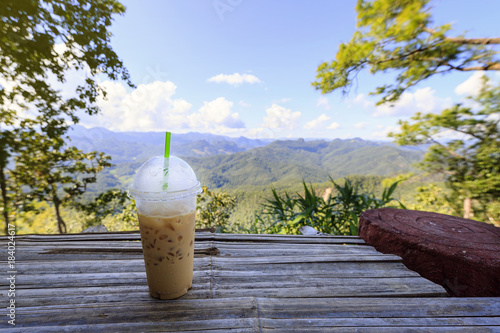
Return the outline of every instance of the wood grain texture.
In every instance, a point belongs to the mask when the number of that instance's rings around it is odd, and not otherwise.
[[[109,332],[188,331],[233,332],[400,332],[405,331],[428,332],[500,332],[500,300],[496,298],[448,298],[443,288],[423,278],[418,274],[406,268],[399,257],[380,253],[355,237],[262,235],[231,235],[202,232],[196,234],[193,287],[180,299],[168,301],[157,300],[149,297],[139,235],[135,233],[121,233],[62,235],[36,235],[18,236],[16,240],[16,327],[9,325],[6,318],[0,321],[0,332]],[[9,282],[3,275],[0,281],[0,294],[6,301]],[[6,238],[2,237],[0,243],[5,248]]]

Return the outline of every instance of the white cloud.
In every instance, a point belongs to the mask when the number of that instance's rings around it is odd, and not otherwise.
[[[198,113],[194,113],[189,117],[190,121],[191,127],[197,130],[210,131],[227,132],[231,129],[245,128],[244,123],[239,118],[238,113],[233,113],[231,110],[233,103],[227,100],[223,97],[219,97],[212,101],[203,103],[205,104],[200,108]]]
[[[165,82],[156,81],[148,84],[141,84],[134,90],[129,92],[122,84],[116,82],[104,81],[101,85],[107,90],[107,98],[103,99],[101,96],[98,100],[98,105],[102,111],[98,117],[83,116],[81,123],[86,126],[101,126],[112,130],[121,131],[162,131],[166,129],[176,130],[181,129],[185,129],[189,127],[187,116],[191,108],[191,104],[185,100],[172,98],[176,91],[176,85],[169,81]]]
[[[328,98],[324,97],[319,97],[316,103],[317,108],[318,107],[320,107],[326,110],[330,110],[331,108],[331,104],[330,106]]]
[[[286,103],[291,101],[291,98],[286,97],[276,100],[272,100],[271,104],[281,104]]]
[[[304,128],[310,130],[317,129],[321,128],[324,123],[331,119],[331,118],[325,115],[326,114],[321,114],[320,116],[313,120],[308,122],[304,125]]]
[[[233,74],[219,74],[208,79],[206,80],[209,82],[223,83],[224,82],[233,85],[237,86],[243,83],[248,83],[252,84],[261,82],[260,79],[255,76],[251,74],[243,74],[235,73]]]
[[[333,122],[326,128],[332,130],[338,129],[340,128],[340,124],[336,122]]]
[[[368,125],[368,123],[364,122],[360,122],[356,124],[353,126],[357,129],[365,129]]]
[[[478,71],[473,74],[465,81],[458,85],[455,89],[455,93],[458,95],[473,96],[477,96],[481,88],[482,84],[482,78],[485,74],[485,72],[483,71]]]
[[[259,128],[254,128],[248,129],[244,135],[250,138],[261,139],[276,138],[276,134],[277,134],[275,130],[269,128],[257,127]]]
[[[356,105],[361,106],[365,109],[370,110],[373,117],[393,117],[410,116],[417,112],[428,113],[432,112],[435,113],[442,111],[442,110],[451,106],[452,102],[450,98],[442,98],[435,96],[435,91],[429,87],[418,89],[413,93],[409,92],[404,92],[396,102],[392,104],[383,104],[378,106],[364,94],[358,94],[355,98],[348,100],[348,105]]]
[[[387,127],[382,126],[378,126],[376,127],[382,130],[380,131],[372,132],[371,137],[372,139],[381,140],[385,140],[392,139],[388,137],[389,132],[398,133],[400,132],[400,128],[399,127],[391,126],[385,126]]]
[[[276,104],[272,104],[266,111],[267,115],[264,119],[263,127],[269,128],[280,129],[293,129],[296,127],[296,123],[301,114],[300,112],[294,112],[281,106]]]
[[[418,89],[414,93],[408,92],[403,93],[398,101],[393,104],[393,106],[386,104],[377,106],[372,114],[375,117],[394,116],[410,116],[417,112],[426,113],[437,113],[452,105],[451,98],[441,98],[434,95],[436,91],[427,86],[426,88]]]
[[[358,94],[355,98],[351,99],[350,98],[347,102],[348,105],[357,105],[361,106],[366,109],[372,107],[374,107],[374,102],[369,100],[365,95],[361,93],[362,94]]]
[[[251,105],[251,104],[244,102],[246,101],[240,100],[238,104],[243,107],[250,107]]]
[[[174,98],[177,86],[169,81],[165,82],[157,81],[151,83],[139,85],[135,90],[130,91],[120,83],[106,81],[101,84],[107,90],[107,97],[105,101],[101,96],[98,100],[98,105],[101,109],[101,113],[96,116],[82,115],[80,124],[89,127],[101,126],[116,131],[159,131],[170,130],[180,133],[190,131],[215,131],[221,133],[229,133],[245,127],[244,123],[239,119],[239,115],[231,110],[233,103],[221,97],[211,101],[205,101],[198,111],[193,111],[191,103],[183,99]]]

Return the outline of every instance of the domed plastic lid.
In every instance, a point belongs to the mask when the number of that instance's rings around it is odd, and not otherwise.
[[[131,195],[136,199],[147,201],[163,201],[176,200],[201,193],[201,188],[200,183],[191,167],[183,160],[175,156],[170,156],[169,161],[169,166],[168,187],[166,191],[163,190],[164,178],[163,170],[164,162],[164,157],[160,156],[155,156],[143,164],[137,171],[132,184],[129,190],[129,195]]]

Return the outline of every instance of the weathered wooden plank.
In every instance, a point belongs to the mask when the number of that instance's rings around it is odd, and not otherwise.
[[[368,246],[356,246],[332,244],[328,245],[323,245],[319,244],[313,247],[303,244],[298,244],[291,247],[287,244],[282,243],[278,244],[268,243],[236,243],[227,244],[219,242],[208,242],[200,241],[195,243],[195,250],[197,254],[207,253],[209,249],[217,248],[220,252],[220,256],[245,257],[250,255],[255,256],[263,256],[267,255],[271,256],[294,255],[300,256],[309,255],[348,254],[371,255],[382,255],[372,247]],[[40,242],[32,242],[27,245],[23,242],[17,244],[17,251],[22,258],[29,259],[35,257],[39,260],[38,254],[45,255],[50,255],[55,253],[83,255],[110,254],[118,252],[121,254],[130,254],[137,258],[138,254],[142,255],[142,245],[138,242],[108,242],[104,244],[97,242],[70,242],[66,241],[53,244]]]
[[[119,327],[131,327],[135,330],[162,330],[175,329],[180,331],[195,330],[228,330],[233,328],[258,332],[260,327],[263,332],[270,330],[284,332],[291,331],[321,331],[333,329],[337,331],[389,331],[396,332],[407,331],[432,332],[436,331],[469,332],[496,332],[500,327],[500,300],[496,298],[472,298],[460,299],[454,298],[432,299],[394,298],[380,299],[346,298],[319,299],[296,299],[292,302],[284,302],[276,299],[243,297],[230,299],[191,300],[183,298],[175,301],[159,301],[149,298],[139,303],[122,297],[115,303],[101,303],[75,307],[71,304],[64,306],[55,305],[23,307],[18,307],[17,328],[23,326],[22,332],[28,332],[34,328],[38,332],[53,332],[62,326],[74,331],[99,328],[113,330]],[[0,322],[0,328],[7,330],[5,322]]]
[[[361,277],[349,279],[342,277],[336,277],[305,275],[276,276],[272,279],[263,279],[258,276],[234,277],[217,276],[213,277],[211,271],[202,271],[194,270],[193,289],[212,290],[212,294],[216,297],[258,296],[260,292],[268,297],[314,297],[337,296],[347,297],[351,296],[396,295],[419,295],[426,296],[440,294],[444,296],[444,291],[441,287],[419,277],[383,278],[374,277],[370,278]],[[127,272],[121,273],[55,274],[32,275],[26,276],[18,274],[16,278],[16,288],[58,288],[67,287],[79,288],[99,286],[105,288],[109,286],[147,284],[145,272]],[[1,285],[8,285],[3,281]]]
[[[37,253],[41,255],[50,254],[71,254],[94,253],[114,253],[125,254],[130,253],[134,254],[141,253],[142,255],[142,247],[109,247],[105,246],[99,247],[88,247],[79,246],[75,247],[64,247],[46,248]],[[216,255],[220,253],[215,247],[211,246],[202,247],[199,243],[194,249],[194,253],[200,255]],[[36,253],[36,249],[31,251]]]
[[[339,332],[404,332],[408,331],[415,332],[499,332],[499,326],[495,324],[496,318],[461,318],[428,318],[395,319],[385,318],[381,320],[376,318],[323,320],[307,319],[280,320],[272,319],[263,321],[262,330],[255,326],[255,320],[250,318],[246,319],[228,319],[189,321],[157,322],[135,322],[102,324],[24,327],[19,327],[12,329],[0,329],[0,332],[34,332],[38,333],[49,332],[88,332],[92,331],[107,332],[116,331],[119,326],[119,332],[158,331],[174,330],[179,332],[186,331],[235,332],[318,332],[332,331]],[[494,323],[491,325],[483,324],[490,321]],[[420,323],[427,323],[426,327]]]
[[[219,256],[213,257],[217,264],[252,265],[258,265],[268,263],[275,263],[288,264],[310,262],[318,262],[322,263],[351,261],[356,262],[386,261],[387,262],[401,262],[401,258],[394,255],[375,254],[371,255],[343,254],[336,255],[334,254],[326,256],[325,255],[289,256],[265,256],[253,257],[250,252],[248,256],[242,257]],[[68,262],[86,260],[106,261],[121,258],[131,259],[136,260],[144,257],[141,250],[124,252],[118,251],[109,251],[105,248],[102,252],[98,250],[85,251],[81,251],[69,249],[66,251],[54,251],[50,250],[41,252],[31,251],[23,251],[18,248],[16,258],[18,262],[29,261],[63,261]],[[195,257],[205,256],[209,256],[216,250],[211,248],[206,248],[195,252]],[[0,261],[7,262],[6,257]]]
[[[25,276],[27,275],[17,274],[16,279],[16,288],[44,288],[48,287],[53,288],[70,286],[75,288],[84,287],[100,286],[104,287],[116,285],[124,285],[147,284],[145,272],[128,272],[124,273],[96,273],[82,274],[45,274],[37,276],[33,275]],[[197,270],[193,272],[193,283],[197,288],[207,288],[210,282],[211,271],[199,271]],[[0,285],[9,285],[3,282]]]
[[[428,294],[444,293],[442,288],[418,277],[392,278],[355,278],[351,279],[307,276],[289,276],[281,277],[277,276],[273,279],[262,280],[254,277],[231,278],[219,277],[211,278],[211,271],[194,271],[193,289],[207,289],[212,288],[217,296],[225,298],[228,292],[232,297],[249,295],[258,296],[258,292],[262,291],[275,290],[275,297],[288,293],[287,297],[322,297],[321,290],[328,289],[326,296],[364,296],[377,294],[386,295],[390,294],[403,295],[424,293]],[[100,286],[104,288],[108,286],[146,284],[146,278],[145,273],[138,272],[136,273],[101,273],[79,274],[45,274],[38,277],[33,275],[29,276],[17,275],[16,280],[16,288],[47,288],[70,287],[78,288]],[[315,287],[319,292],[313,292]]]
[[[93,233],[79,233],[57,234],[16,234],[16,240],[41,242],[74,241],[95,241],[110,240],[133,241],[140,240],[140,235],[139,231],[127,231],[123,232],[115,232]],[[202,231],[204,232],[197,231],[195,236],[201,238],[201,240],[213,240],[213,233]],[[0,242],[8,240],[7,236],[0,236]]]
[[[233,258],[221,256],[213,257],[213,261],[214,265],[222,266],[223,265],[233,265],[237,266],[242,265],[282,264],[308,263],[313,262],[327,263],[334,262],[371,262],[375,261],[386,262],[400,262],[402,261],[400,257],[393,255],[378,254],[374,255],[342,254],[338,255],[314,255],[292,256],[253,256]]]
[[[309,244],[293,244],[293,247],[286,243],[279,243],[277,244],[269,242],[255,243],[226,243],[217,241],[212,244],[219,249],[221,256],[229,255],[232,256],[247,256],[250,252],[253,256],[270,255],[276,256],[285,255],[306,255],[347,254],[380,255],[381,253],[374,248],[370,246],[331,244],[319,244],[312,246]]]
[[[297,243],[292,243],[294,247],[289,247],[290,243],[282,242],[274,242],[270,240],[255,242],[251,242],[252,238],[248,237],[247,241],[217,241],[200,239],[196,239],[196,242],[202,244],[216,244],[217,247],[225,248],[229,250],[236,250],[252,248],[269,249],[283,249],[290,248],[291,250],[295,249],[336,248],[340,250],[345,247],[354,251],[362,251],[368,249],[372,251],[376,251],[373,247],[366,245],[351,244],[327,243],[319,243],[311,247],[311,244]],[[57,240],[49,242],[45,241],[33,240],[28,241],[24,240],[16,240],[16,245],[25,248],[35,247],[39,246],[44,247],[84,247],[88,248],[97,247],[141,247],[140,239],[134,240],[123,240],[117,239],[97,240],[65,239],[63,240]]]
[[[58,240],[50,242],[40,241],[33,241],[17,240],[16,243],[17,246],[28,249],[36,247],[48,247],[52,248],[65,247],[85,247],[89,248],[98,247],[141,247],[140,239],[136,240],[91,240],[87,241],[81,240]]]
[[[276,256],[287,255],[353,254],[372,255],[381,255],[381,253],[376,251],[373,247],[367,246],[333,245],[319,245],[314,247],[302,245],[290,247],[288,244],[280,244],[264,243],[250,244],[246,243],[229,245],[219,242],[213,243],[212,242],[195,242],[195,250],[202,251],[202,250],[215,247],[221,251],[220,255],[241,256],[247,256],[251,253],[253,256],[268,255]],[[26,253],[47,254],[63,252],[71,253],[86,252],[94,253],[95,252],[110,253],[119,252],[142,253],[142,246],[140,242],[111,242],[104,244],[96,242],[90,242],[87,244],[83,242],[59,242],[54,244],[33,242],[28,245],[18,242],[17,249],[20,254]]]
[[[417,273],[409,270],[401,263],[387,262],[309,262],[305,263],[296,263],[292,265],[275,264],[255,265],[226,265],[220,266],[214,265],[215,270],[214,272],[215,276],[241,277],[248,276],[258,276],[266,279],[274,277],[276,275],[304,275],[351,278],[362,277],[392,277],[421,276]]]
[[[27,240],[40,241],[44,242],[58,240],[101,240],[105,239],[126,240],[140,240],[141,236],[139,231],[112,231],[110,232],[100,232],[80,233],[58,234],[17,234],[15,239],[22,240]],[[198,231],[197,229],[196,234],[202,237],[210,236],[214,234],[206,231]],[[7,236],[0,236],[0,241],[7,239]]]
[[[35,307],[20,307],[16,309],[16,320],[21,326],[28,327],[32,326],[37,327],[56,324],[69,325],[94,325],[115,323],[144,322],[169,323],[180,322],[195,322],[195,326],[189,329],[200,328],[200,324],[206,328],[220,320],[224,321],[231,320],[236,324],[240,322],[245,327],[255,327],[258,319],[257,307],[254,299],[248,298],[236,298],[225,300],[198,299],[196,300],[182,299],[171,301],[162,301],[151,299],[138,304],[127,302],[126,298],[122,298],[122,302],[118,303],[82,304],[77,307],[73,305],[66,305]],[[6,322],[0,320],[0,327],[5,328]]]
[[[367,263],[365,268],[369,269],[373,267],[373,263],[385,263],[394,264],[396,267],[403,268],[399,257],[391,255],[373,255],[368,256],[352,255],[342,255],[320,256],[313,255],[309,256],[270,256],[237,258],[235,257],[211,257],[211,261],[214,266],[221,270],[255,270],[257,266],[259,270],[279,269],[282,270],[296,270],[296,267],[304,267],[309,264],[317,266],[310,266],[309,269],[322,267],[328,270],[334,270],[344,266],[338,266],[342,263],[357,263],[358,266]],[[44,272],[50,272],[51,264],[56,270],[66,266],[69,269],[75,268],[88,263],[91,267],[93,262],[97,262],[91,258],[84,256],[74,257],[70,263],[64,258],[70,254],[58,253],[48,257],[44,256],[40,256],[38,261],[31,262],[20,256],[18,258],[18,264],[20,269],[26,268],[26,272],[30,269],[39,269]],[[117,253],[111,259],[103,261],[110,263],[113,267],[125,264],[130,265],[139,265],[143,259],[142,254],[139,256]],[[209,256],[199,256],[195,255],[195,262],[202,260]],[[101,262],[101,268],[106,268]],[[117,257],[122,259],[116,261]]]
[[[365,244],[364,240],[357,236],[317,236],[295,235],[260,234],[256,235],[257,234],[248,235],[250,234],[228,234],[216,233],[213,238],[217,241],[234,241],[243,242],[247,241],[254,242],[277,242],[309,244]]]
[[[31,242],[21,241],[16,241],[16,246],[20,248],[24,249],[28,251],[34,251],[38,248],[44,249],[75,248],[91,249],[108,248],[112,250],[116,248],[123,248],[126,250],[131,248],[134,249],[140,249],[142,246],[140,240],[134,241],[128,241],[106,240],[105,242],[101,241],[82,241],[80,240],[76,241],[64,240],[66,241],[47,242],[29,241]],[[196,242],[200,247],[214,246],[214,241],[203,241],[201,240]]]
[[[291,302],[285,302],[281,299],[256,297],[261,316],[278,319],[339,318],[402,318],[467,317],[491,317],[498,318],[500,314],[500,298],[485,297],[481,298],[456,298],[452,297],[438,298],[406,298],[398,297],[376,298],[305,298],[295,299]]]
[[[67,241],[80,240],[80,241],[111,240],[140,240],[140,236],[139,232],[118,232],[96,233],[87,233],[65,234],[36,234],[16,235],[16,241],[22,241],[48,242]],[[7,236],[0,236],[0,242],[7,240]]]
[[[96,305],[108,302],[113,303],[117,303],[117,307],[126,299],[127,301],[146,302],[152,297],[149,294],[147,284],[144,283],[139,286],[127,285],[114,285],[101,287],[97,290],[93,290],[91,294],[89,291],[90,287],[74,288],[69,287],[65,288],[59,288],[59,287],[47,289],[52,292],[52,295],[42,294],[39,293],[31,294],[31,298],[18,298],[16,302],[20,306],[26,307],[51,306],[57,305],[78,307],[84,304],[98,306]],[[208,284],[204,285],[193,283],[193,287],[181,298],[185,300],[194,299],[207,299],[211,298],[210,288]],[[34,289],[23,289],[16,293],[16,297],[19,295],[28,295],[27,291],[31,291]]]
[[[139,242],[139,245],[122,247],[109,247],[105,246],[87,247],[82,245],[76,246],[56,246],[48,244],[47,245],[23,247],[23,246],[16,247],[16,261],[20,262],[33,261],[61,261],[68,262],[84,260],[112,260],[118,257],[132,259],[139,259],[143,258],[142,248]],[[195,257],[208,256],[218,254],[218,250],[208,242],[195,243]],[[0,254],[0,259],[7,260],[7,250],[4,254]]]
[[[94,252],[67,253],[46,253],[42,254],[35,252],[23,252],[18,250],[18,256],[16,256],[16,261],[29,261],[31,262],[40,260],[43,261],[54,261],[58,260],[66,262],[70,264],[75,261],[87,260],[91,260],[100,261],[104,262],[108,260],[113,260],[119,257],[125,257],[128,259],[140,259],[144,257],[141,251],[136,253],[130,252],[126,253],[117,251],[104,253]]]
[[[500,299],[496,298],[485,299],[479,298],[460,299],[452,298],[428,298],[424,299],[402,298],[385,298],[305,299],[297,299],[292,302],[279,302],[275,299],[263,298],[256,298],[259,305],[260,320],[263,330],[272,329],[276,331],[317,331],[334,329],[349,328],[356,331],[377,331],[381,327],[381,333],[392,327],[394,332],[407,330],[427,332],[442,331],[454,331],[495,332],[500,330]]]
[[[105,262],[101,262],[92,260],[87,260],[73,261],[69,266],[67,262],[58,260],[50,261],[27,262],[23,261],[16,263],[16,269],[19,274],[26,275],[55,274],[70,274],[87,273],[91,272],[96,273],[115,272],[113,273],[138,272],[145,272],[144,262],[143,258],[139,259],[131,259],[126,258],[122,259],[106,260]],[[210,262],[210,258],[206,256],[194,259],[194,271],[207,269]]]
[[[384,326],[380,327],[332,327],[331,331],[342,333],[350,333],[354,332],[359,333],[395,333],[408,332],[431,333],[439,332],[468,333],[498,333],[498,326],[484,326],[480,327],[474,326],[446,326],[442,327],[436,326],[419,327],[411,326],[398,326],[394,327]],[[264,329],[260,332],[304,332],[304,328],[298,328],[288,327],[290,328],[268,329]],[[306,332],[321,332],[330,331],[329,327],[314,327],[308,326]]]
[[[253,288],[251,284],[245,285],[218,285],[212,286],[212,298],[226,298],[247,296],[273,298],[288,298],[335,297],[392,297],[396,296],[401,297],[443,297],[447,295],[445,291],[439,286],[426,281],[422,282],[417,278],[408,278],[407,282],[402,279],[358,279],[350,281],[338,280],[329,280],[325,279],[324,283],[317,283],[312,285],[288,284],[288,287],[280,287],[270,282],[254,286]]]
[[[319,263],[302,263],[291,265],[270,264],[266,265],[236,266],[229,265],[217,266],[211,265],[209,257],[201,257],[194,260],[194,271],[209,269],[209,265],[214,268],[214,276],[239,279],[244,278],[273,279],[277,276],[294,276],[298,275],[306,276],[356,278],[357,277],[419,277],[418,273],[408,270],[402,263],[384,262],[349,262]],[[100,262],[86,260],[80,261],[75,261],[70,265],[64,262],[59,261],[25,262],[17,263],[16,268],[18,273],[25,276],[39,276],[43,274],[68,274],[91,273],[107,273],[112,272],[116,273],[139,272],[145,272],[143,259],[134,259],[132,260],[107,260],[105,265]]]
[[[44,326],[2,329],[0,327],[0,332],[16,333],[15,332],[29,333],[76,332],[162,332],[195,332],[208,331],[211,333],[224,333],[228,332],[235,333],[250,333],[261,332],[258,328],[254,326],[254,319],[227,319],[209,320],[188,321],[150,322],[145,321],[138,323],[134,322],[103,324],[72,325],[62,324],[58,326]]]
[[[500,330],[500,317],[455,317],[449,316],[447,317],[404,318],[400,317],[392,318],[362,318],[358,317],[344,318],[303,318],[299,319],[293,318],[282,319],[274,318],[260,318],[261,325],[263,329],[293,329],[315,327],[324,329],[342,327],[400,327],[440,327],[461,326],[472,327],[487,326],[492,327],[497,326]]]
[[[209,232],[196,232],[196,240],[210,240],[227,241],[250,242],[282,242],[308,244],[366,244],[359,236],[317,236],[295,235],[256,234],[222,234],[218,233],[214,234]],[[85,241],[108,240],[121,240],[123,241],[140,240],[140,234],[137,232],[109,232],[107,233],[91,233],[42,235],[16,235],[16,240],[29,241],[53,242],[62,241],[69,241],[80,240]],[[0,242],[7,241],[7,236],[0,236]]]
[[[109,286],[103,287],[93,287],[77,288],[71,287],[28,289],[16,289],[16,302],[23,306],[28,307],[66,305],[78,306],[80,304],[87,304],[120,303],[125,301],[130,302],[135,302],[138,304],[152,300],[149,294],[147,284]],[[193,299],[206,299],[212,297],[209,288],[199,288],[195,287],[191,289],[182,298],[182,300]]]
[[[101,249],[103,250],[114,251],[117,249],[124,249],[124,251],[131,251],[142,248],[141,241],[105,241],[107,242],[91,241],[88,242],[80,241],[44,242],[32,242],[16,241],[16,247],[24,250],[33,252],[35,251],[61,249],[83,249],[87,251],[97,251]],[[213,241],[198,241],[196,243],[198,248],[209,247],[213,247]]]
[[[215,272],[213,278],[214,283],[218,286],[225,286],[239,288],[266,288],[270,287],[283,288],[306,286],[337,285],[343,281],[353,285],[347,288],[355,290],[360,283],[377,283],[378,280],[385,280],[394,282],[399,281],[404,284],[415,282],[421,284],[427,284],[431,286],[432,282],[423,279],[418,276],[409,275],[400,277],[390,276],[355,276],[351,277],[330,275],[318,275],[313,272],[299,272],[296,274],[282,275],[278,274],[268,277],[257,274],[250,274],[245,276],[241,275],[236,276],[223,274]]]

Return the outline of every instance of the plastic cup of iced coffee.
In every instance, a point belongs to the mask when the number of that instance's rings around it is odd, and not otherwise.
[[[174,156],[169,156],[168,169],[168,186],[165,190],[164,157],[158,156],[150,159],[140,167],[129,190],[129,194],[134,198],[138,217],[149,292],[152,297],[160,299],[174,299],[183,295],[191,288],[193,275],[194,240],[195,232],[196,200],[197,195],[201,192],[200,184],[192,168],[183,160]]]

